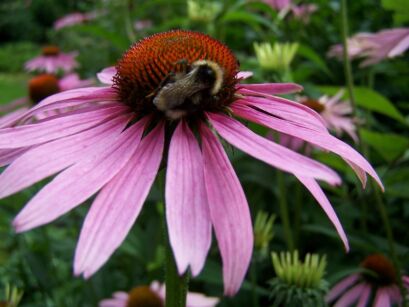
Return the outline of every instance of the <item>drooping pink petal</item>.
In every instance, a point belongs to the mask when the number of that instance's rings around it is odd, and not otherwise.
[[[390,307],[391,305],[391,303],[389,295],[386,288],[381,287],[377,290],[373,306],[376,307]]]
[[[125,127],[131,115],[123,115],[89,130],[44,144],[30,150],[15,160],[0,176],[0,198],[6,197],[24,189],[39,181],[60,171],[81,160],[81,158],[90,154],[96,155],[100,150],[104,150],[121,132]],[[23,151],[28,151],[24,147]]]
[[[240,84],[240,88],[246,89],[249,90],[263,94],[271,95],[284,94],[299,92],[303,90],[303,87],[297,84],[293,83],[266,83],[264,84]]]
[[[12,125],[28,110],[28,107],[23,107],[21,108],[16,110],[1,117],[0,120],[0,128],[3,128],[8,127]]]
[[[327,131],[326,123],[322,117],[316,112],[307,106],[279,97],[274,96],[268,97],[254,97],[246,95],[245,99],[240,99],[235,101],[234,105],[241,104],[252,106],[285,120],[304,127],[319,131]],[[243,94],[249,93],[258,93],[242,89]]]
[[[30,149],[30,147],[22,147],[24,148],[10,149],[0,149],[0,167],[2,167],[11,163],[15,160],[20,156]]]
[[[296,176],[300,181],[311,193],[320,205],[330,220],[333,224],[337,231],[344,244],[346,250],[349,251],[349,247],[348,240],[345,233],[343,228],[335,212],[326,196],[319,185],[314,179],[298,176]]]
[[[353,305],[358,299],[360,296],[362,292],[367,286],[366,284],[356,284],[358,285],[354,286],[342,295],[340,299],[335,303],[334,307],[345,307]]]
[[[48,111],[57,110],[72,107],[89,106],[90,103],[95,102],[114,102],[118,100],[118,98],[116,90],[110,87],[90,87],[86,88],[82,88],[74,89],[58,93],[54,95],[48,97],[43,100],[24,114],[23,114],[19,120],[26,120],[38,114],[41,114]]]
[[[207,113],[208,118],[218,133],[226,140],[234,146],[254,157],[263,161],[281,170],[301,176],[324,180],[331,184],[340,184],[340,177],[331,169],[324,165],[307,157],[290,150],[285,147],[270,141],[256,134],[239,122],[225,115],[211,113]]]
[[[204,184],[203,163],[202,155],[197,140],[185,121],[181,120],[173,134],[170,145],[167,167],[166,180],[166,189],[165,193],[166,201],[166,217],[170,242],[178,268],[179,273],[183,274],[190,265],[193,277],[198,275],[203,268],[211,242],[211,225],[205,188]]]
[[[369,297],[371,293],[371,286],[367,284],[365,284],[365,286],[362,291],[357,304],[357,307],[366,307],[369,299]]]
[[[97,77],[100,82],[104,84],[111,85],[113,84],[113,78],[117,72],[116,68],[113,66],[105,68],[102,71],[97,74]]]
[[[123,113],[125,109],[119,105],[117,106],[101,106],[88,112],[84,110],[76,111],[61,117],[33,124],[1,129],[0,132],[0,148],[15,148],[24,147],[47,142],[59,138],[77,133],[93,127],[102,122],[108,119]]]
[[[163,124],[159,124],[150,134],[143,138],[136,151],[122,169],[101,191],[93,203],[89,212],[84,222],[76,252],[74,264],[74,271],[76,275],[83,274],[86,279],[99,269],[109,258],[124,240],[138,216],[140,211],[158,171],[162,157],[164,141],[164,129]]]
[[[353,274],[343,279],[334,286],[326,296],[325,299],[326,303],[334,301],[337,297],[347,289],[353,285],[359,279],[359,275],[357,274]]]
[[[91,154],[84,158],[78,163],[67,169],[56,177],[33,197],[30,201],[17,216],[13,223],[16,231],[20,232],[25,231],[49,222],[64,214],[83,202],[95,193],[118,173],[134,153],[139,143],[146,120],[141,120],[126,130],[108,145],[106,149],[101,151],[96,155]]]
[[[213,133],[202,123],[201,132],[205,183],[211,220],[214,228],[223,264],[224,294],[232,296],[239,290],[244,278],[250,262],[253,246],[253,235],[251,218],[247,201],[240,183],[221,144]]]
[[[382,189],[384,189],[382,183],[376,172],[364,157],[363,157],[350,146],[334,137],[328,133],[313,130],[298,126],[290,122],[282,120],[276,117],[261,112],[243,104],[235,104],[231,107],[235,114],[246,119],[260,124],[282,133],[297,137],[311,143],[333,152],[341,156],[343,159],[353,163],[355,171],[359,167],[374,178]],[[364,185],[366,178],[362,176],[362,172],[356,172]]]

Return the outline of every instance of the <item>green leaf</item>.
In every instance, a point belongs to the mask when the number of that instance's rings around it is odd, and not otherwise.
[[[229,12],[223,16],[222,21],[227,22],[241,22],[245,24],[249,24],[255,28],[257,28],[261,25],[263,25],[270,29],[274,29],[274,26],[271,21],[257,14],[253,14],[248,12],[242,11],[231,11],[233,12]]]
[[[380,133],[364,129],[360,129],[360,133],[363,141],[373,148],[386,160],[390,162],[402,155],[409,145],[409,139],[396,134]]]
[[[27,88],[27,84],[28,76],[24,74],[0,74],[0,94],[1,92],[0,100],[0,104],[8,103],[16,99],[21,98],[28,96]]]
[[[130,43],[127,38],[121,35],[116,32],[108,31],[104,28],[100,26],[96,25],[79,25],[81,26],[76,26],[76,30],[77,29],[81,32],[89,34],[106,40],[110,42],[119,49],[123,50],[128,48]]]
[[[300,43],[297,53],[302,56],[306,58],[312,62],[324,72],[328,75],[332,77],[332,74],[328,68],[328,67],[325,62],[326,61],[323,61],[321,56],[317,54],[314,50],[306,45]]]
[[[397,120],[403,123],[406,123],[404,117],[394,105],[386,97],[375,91],[369,88],[365,87],[354,87],[355,98],[357,105],[363,108],[388,116]],[[330,95],[335,95],[340,89],[339,87],[331,86],[320,86],[319,88],[321,92]],[[343,99],[348,99],[349,96],[346,89]]]
[[[385,9],[389,9],[394,11],[394,20],[396,24],[402,24],[408,21],[409,21],[409,6],[407,0],[382,0],[382,5]]]

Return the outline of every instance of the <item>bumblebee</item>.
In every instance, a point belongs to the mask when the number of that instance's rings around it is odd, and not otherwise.
[[[163,81],[154,95],[153,103],[157,109],[164,112],[168,118],[176,120],[190,113],[192,113],[203,108],[207,101],[219,93],[223,84],[223,69],[215,62],[207,60],[198,60],[189,65],[185,59],[176,63],[182,65],[182,70],[177,72],[171,72]]]

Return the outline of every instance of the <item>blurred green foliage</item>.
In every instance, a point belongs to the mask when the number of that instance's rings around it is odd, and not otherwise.
[[[151,1],[117,0],[86,1],[74,0],[61,1],[45,0],[2,0],[0,6],[0,103],[4,104],[14,99],[27,96],[27,81],[32,75],[23,72],[23,65],[27,60],[39,54],[42,46],[49,43],[58,44],[63,51],[79,50],[80,73],[82,77],[92,77],[104,67],[114,65],[130,44],[150,34],[175,28],[192,29],[207,33],[223,41],[234,51],[240,61],[242,70],[254,71],[251,83],[278,81],[278,74],[264,71],[258,64],[253,48],[254,42],[298,42],[299,48],[291,66],[290,81],[302,84],[305,89],[304,94],[316,98],[324,94],[334,94],[344,87],[343,63],[325,56],[330,46],[341,41],[339,1],[314,0],[318,8],[307,25],[292,16],[281,17],[277,11],[261,1],[232,0],[218,1],[218,12],[211,15],[212,21],[188,19],[187,2],[183,0],[157,0]],[[24,234],[14,234],[11,224],[13,218],[44,183],[0,201],[0,285],[9,283],[25,291],[20,307],[96,306],[99,300],[109,297],[115,291],[131,289],[134,285],[147,284],[154,280],[164,281],[163,263],[164,259],[163,224],[163,209],[158,204],[161,200],[161,193],[157,186],[152,190],[139,218],[125,242],[102,269],[88,280],[73,276],[72,263],[78,235],[90,201],[54,222]],[[353,62],[356,86],[355,91],[361,126],[361,137],[367,149],[367,156],[383,178],[386,188],[384,197],[397,241],[397,248],[403,270],[409,270],[409,234],[407,230],[407,221],[409,217],[409,126],[409,86],[408,54],[366,69],[361,69]],[[332,283],[356,267],[367,254],[376,251],[388,252],[388,246],[378,212],[374,207],[375,197],[371,189],[362,192],[352,172],[340,158],[321,152],[313,152],[314,157],[336,169],[343,177],[344,185],[335,188],[324,185],[325,191],[335,208],[350,239],[351,253],[345,254],[335,230],[310,194],[290,176],[284,175],[291,217],[297,248],[302,256],[308,253],[327,254],[328,264],[326,279]],[[286,250],[278,205],[278,188],[274,170],[236,150],[228,149],[229,155],[246,193],[254,220],[258,210],[277,216],[272,230],[274,237],[268,245],[270,251]],[[366,31],[373,32],[396,25],[407,25],[406,1],[399,0],[362,0],[349,2],[349,22],[351,34]],[[223,298],[220,306],[251,306],[256,298],[262,307],[271,303],[268,281],[275,275],[269,260],[255,250],[252,266],[240,292],[235,298]],[[214,241],[203,273],[191,280],[190,289],[215,296],[222,296],[221,259]],[[56,19],[75,11],[87,12],[95,10],[101,13],[95,20],[56,31],[52,27]],[[136,29],[135,22],[150,20],[153,26]],[[266,134],[266,128],[251,125],[257,133]]]

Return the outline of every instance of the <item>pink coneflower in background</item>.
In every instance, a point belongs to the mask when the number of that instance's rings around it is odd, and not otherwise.
[[[337,94],[331,97],[326,95],[322,96],[317,100],[313,99],[303,96],[298,97],[298,101],[302,104],[314,110],[322,116],[327,127],[329,129],[335,132],[339,136],[346,132],[355,142],[358,142],[358,137],[356,133],[356,127],[355,120],[352,115],[353,111],[349,101],[341,100],[344,94],[344,90],[340,90]]]
[[[134,29],[138,31],[140,31],[146,29],[151,28],[153,24],[151,20],[138,20],[134,22]]]
[[[102,12],[92,11],[90,12],[85,13],[79,12],[74,12],[66,15],[62,17],[55,21],[54,26],[54,30],[59,30],[63,28],[73,26],[78,24],[82,24],[95,19],[102,14],[100,13]]]
[[[292,5],[292,1],[290,0],[264,0],[262,1],[269,5],[274,9],[280,11],[284,10],[284,9],[288,8]]]
[[[335,302],[335,306],[339,307],[358,306],[362,306],[389,307],[396,304],[400,305],[402,302],[402,296],[398,284],[398,276],[392,263],[384,256],[380,254],[374,254],[369,256],[362,262],[361,267],[367,270],[361,273],[354,273],[343,279],[332,288],[326,297],[327,303]],[[404,287],[409,291],[409,276],[402,276],[402,282]],[[372,305],[368,305],[371,301]]]
[[[301,20],[305,24],[309,23],[311,15],[318,10],[318,6],[315,4],[301,4],[299,5],[292,5],[291,7],[291,11],[294,17],[297,19]]]
[[[376,64],[388,58],[393,58],[402,54],[409,48],[409,28],[398,28],[394,29],[383,30],[376,33],[360,33],[347,40],[348,48],[348,55],[351,59],[360,58],[365,59],[359,66],[364,67]],[[337,58],[342,60],[343,54],[343,49],[342,45],[333,45],[328,52],[328,56]]]
[[[225,295],[233,295],[238,291],[247,271],[253,249],[253,233],[249,208],[243,190],[219,139],[218,135],[237,148],[281,170],[294,174],[314,196],[334,224],[346,247],[348,243],[338,218],[317,182],[321,180],[333,185],[341,183],[341,179],[333,170],[322,164],[256,134],[239,121],[236,117],[264,125],[276,131],[294,136],[338,154],[352,166],[365,186],[367,172],[381,185],[380,179],[369,163],[351,147],[329,134],[323,119],[313,110],[298,103],[272,95],[299,91],[301,86],[293,84],[240,84],[241,76],[237,59],[228,47],[207,35],[191,31],[175,30],[150,36],[133,45],[118,62],[115,77],[112,69],[99,73],[100,80],[107,82],[107,86],[72,90],[49,97],[20,117],[19,122],[27,121],[39,113],[70,108],[74,110],[34,124],[0,130],[0,148],[6,153],[15,150],[26,150],[0,175],[0,198],[13,194],[53,174],[60,173],[32,198],[12,223],[17,231],[22,232],[55,220],[92,196],[97,194],[84,222],[76,252],[74,264],[75,274],[89,277],[103,265],[123,241],[137,218],[162,163],[166,162],[166,185],[165,190],[166,218],[170,242],[180,275],[190,268],[192,275],[197,276],[203,268],[211,242],[211,231],[213,226],[222,258]]]
[[[99,307],[137,307],[141,306],[160,307],[165,307],[166,290],[165,286],[156,281],[153,281],[150,286],[141,286],[133,288],[129,293],[127,292],[119,291],[114,293],[112,298],[103,300],[99,303]],[[186,299],[186,307],[213,307],[217,305],[219,301],[219,299],[215,297],[208,297],[200,293],[188,292]]]
[[[54,75],[48,74],[43,74],[33,77],[28,83],[28,97],[20,98],[9,103],[8,104],[0,105],[0,113],[3,117],[0,117],[0,127],[3,128],[13,124],[17,118],[31,107],[47,97],[57,93],[72,89],[89,86],[95,82],[91,79],[81,80],[78,74],[74,73],[71,73],[58,80]]]
[[[39,56],[30,60],[25,63],[25,69],[28,71],[37,71],[51,73],[57,73],[60,71],[67,72],[71,71],[79,65],[74,58],[79,54],[76,52],[66,53],[62,53],[58,47],[49,45],[43,48],[42,51],[42,55]]]

